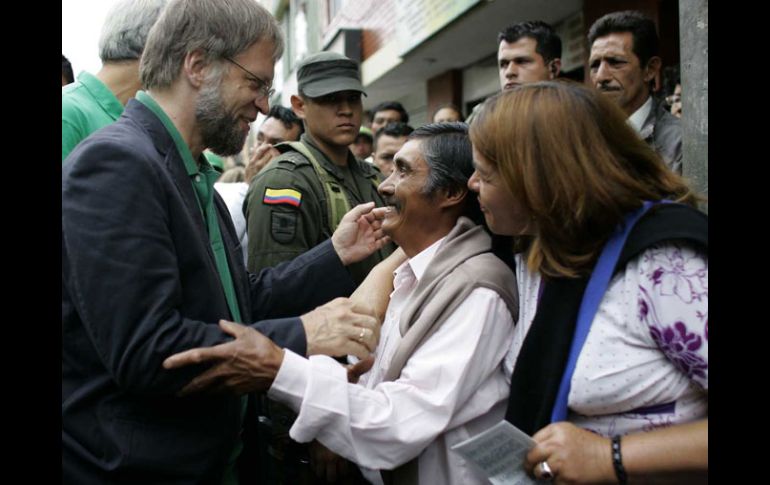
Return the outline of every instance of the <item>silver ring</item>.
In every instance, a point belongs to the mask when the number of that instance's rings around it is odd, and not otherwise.
[[[360,333],[357,340],[362,341],[365,335],[366,329],[364,328],[362,328]]]
[[[552,480],[554,477],[554,475],[547,462],[548,461],[541,461],[538,466],[540,470],[541,475],[541,479],[546,480]]]

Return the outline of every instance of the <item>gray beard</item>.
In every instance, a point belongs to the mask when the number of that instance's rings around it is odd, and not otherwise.
[[[222,99],[220,88],[221,82],[212,82],[206,84],[201,90],[195,112],[196,120],[200,128],[203,142],[205,146],[215,153],[222,156],[229,156],[238,154],[242,150],[247,134],[240,130],[239,119],[228,112]]]

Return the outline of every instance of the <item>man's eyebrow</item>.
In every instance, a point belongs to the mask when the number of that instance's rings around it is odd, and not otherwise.
[[[613,60],[624,60],[627,58],[621,54],[597,54],[594,56],[589,56],[589,62],[604,60],[610,61]]]
[[[405,168],[409,168],[411,167],[411,163],[406,159],[402,156],[394,156],[397,154],[394,154],[393,159],[393,160],[397,165],[401,165],[407,167]]]

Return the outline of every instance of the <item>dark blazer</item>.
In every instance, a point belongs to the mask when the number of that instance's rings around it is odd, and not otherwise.
[[[177,398],[174,394],[205,367],[165,371],[162,361],[174,353],[195,347],[214,345],[231,339],[218,328],[218,320],[231,318],[194,190],[172,139],[154,113],[132,99],[120,119],[80,143],[64,163],[62,178],[62,410],[63,474],[65,483],[217,483],[241,429],[241,399],[228,394]],[[337,296],[349,295],[353,283],[328,240],[292,261],[254,275],[246,273],[239,243],[225,205],[215,190],[215,203],[229,265],[244,322],[260,321],[251,325],[280,344],[304,355],[307,343],[298,315]]]

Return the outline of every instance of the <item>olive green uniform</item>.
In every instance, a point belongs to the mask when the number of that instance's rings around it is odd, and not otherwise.
[[[311,162],[297,152],[283,153],[271,161],[251,182],[244,204],[248,235],[248,270],[256,274],[261,269],[293,258],[329,238],[336,226],[330,219],[324,187]],[[380,208],[384,203],[375,186],[384,178],[377,168],[357,159],[348,150],[348,167],[337,166],[320,151],[309,134],[305,132],[299,140],[311,151],[323,170],[329,172],[342,188],[351,207],[373,200]],[[362,261],[347,267],[357,284],[361,282],[372,268],[394,250],[391,244]],[[284,202],[272,200],[269,195],[276,192],[294,194]],[[282,152],[288,147],[280,144],[276,146]]]

